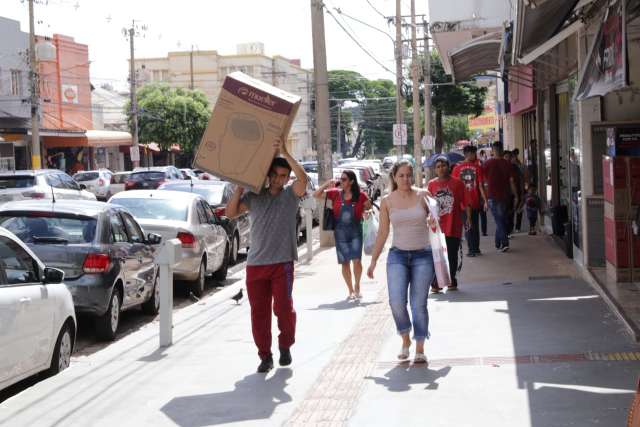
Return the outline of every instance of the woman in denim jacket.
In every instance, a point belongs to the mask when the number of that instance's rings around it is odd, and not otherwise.
[[[370,265],[367,272],[369,278],[373,278],[375,267],[388,237],[391,225],[393,229],[393,242],[387,258],[387,278],[389,302],[398,333],[402,339],[402,346],[397,358],[403,361],[408,360],[411,343],[410,333],[412,329],[416,345],[414,363],[428,363],[424,351],[424,342],[429,336],[428,327],[429,319],[427,305],[430,284],[434,275],[434,268],[428,233],[428,211],[424,198],[429,193],[412,188],[414,172],[412,164],[405,159],[396,163],[389,172],[393,191],[382,200],[381,205],[379,229]],[[411,319],[407,309],[408,298],[411,310]]]

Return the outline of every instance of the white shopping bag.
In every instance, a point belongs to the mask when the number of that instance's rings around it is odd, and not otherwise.
[[[424,199],[431,215],[435,220],[435,227],[428,226],[429,230],[429,238],[433,256],[434,268],[436,277],[439,287],[443,288],[451,285],[451,281],[446,241],[445,235],[441,230],[439,223],[439,209],[438,200],[428,196]]]
[[[368,217],[363,223],[363,250],[366,255],[372,255],[377,236],[378,228],[378,220],[376,215],[372,211],[368,216]]]

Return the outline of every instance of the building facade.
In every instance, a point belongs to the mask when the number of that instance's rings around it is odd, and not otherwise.
[[[240,71],[253,77],[271,84],[291,93],[298,95],[303,99],[290,133],[289,139],[294,157],[301,159],[309,159],[315,157],[312,141],[312,120],[310,102],[313,89],[313,75],[312,71],[301,68],[299,60],[292,60],[279,56],[269,57],[264,54],[264,46],[260,43],[238,44],[236,55],[221,55],[216,51],[203,51],[169,52],[166,58],[136,58],[135,63],[137,77],[141,84],[150,83],[166,83],[172,87],[193,88],[203,91],[213,107],[221,90],[225,76],[235,71]]]
[[[96,163],[96,157],[106,156],[107,149],[117,151],[132,144],[129,132],[105,131],[96,131],[93,126],[88,46],[77,42],[71,37],[55,34],[50,38],[36,36],[36,49],[45,42],[55,50],[55,57],[37,61],[36,70],[39,91],[40,141],[43,167],[58,168],[70,173],[83,169],[90,169],[105,165]],[[2,36],[0,63],[1,82],[0,89],[0,137],[5,141],[0,154],[3,168],[11,170],[31,168],[31,101],[29,88],[28,34],[21,31],[18,21],[0,18],[0,32]],[[9,147],[13,152],[13,163],[5,156],[9,154]]]

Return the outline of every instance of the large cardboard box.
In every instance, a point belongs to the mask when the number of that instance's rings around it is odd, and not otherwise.
[[[300,97],[252,78],[241,72],[233,72],[225,78],[222,89],[203,137],[197,151],[194,162],[194,166],[238,184],[248,187],[257,193],[263,187],[274,153],[273,142],[278,138],[286,140],[301,101]]]
[[[631,268],[631,225],[629,221],[621,221],[605,217],[604,221],[605,235],[605,256],[608,263],[618,268]]]

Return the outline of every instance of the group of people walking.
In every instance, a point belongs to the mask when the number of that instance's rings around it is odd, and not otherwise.
[[[493,144],[493,156],[483,163],[478,159],[476,147],[468,146],[464,149],[465,160],[452,168],[447,157],[441,155],[435,162],[436,177],[428,182],[426,190],[414,187],[414,166],[407,160],[400,160],[390,169],[391,192],[382,199],[379,209],[379,225],[367,276],[373,279],[379,258],[392,231],[392,244],[386,260],[389,303],[397,331],[403,341],[397,358],[403,361],[410,359],[411,331],[415,342],[414,363],[427,363],[423,344],[429,336],[429,318],[427,303],[429,291],[438,292],[446,285],[448,291],[458,290],[457,276],[462,234],[466,237],[469,257],[480,256],[480,232],[486,236],[486,217],[482,220],[485,210],[490,209],[496,221],[495,247],[501,252],[509,251],[509,218],[517,214],[522,197],[514,162],[505,157],[500,143]],[[266,372],[273,368],[271,348],[271,308],[278,319],[280,357],[279,364],[286,367],[292,360],[290,348],[295,341],[296,316],[292,299],[294,262],[297,258],[295,229],[297,205],[306,192],[307,178],[303,168],[287,151],[280,140],[273,146],[280,155],[274,159],[268,177],[269,185],[258,194],[245,193],[238,186],[226,209],[227,215],[233,217],[248,210],[251,222],[251,249],[248,256],[246,285],[251,309],[252,332],[260,360],[257,372]],[[339,180],[328,180],[314,193],[314,197],[331,201],[337,257],[348,292],[348,301],[361,298],[363,232],[362,221],[370,214],[373,204],[359,188],[355,174],[347,170],[342,172]],[[450,282],[440,284],[436,279],[433,254],[429,241],[429,229],[437,223],[445,236],[449,265]],[[431,217],[426,196],[437,199],[438,205],[438,219]],[[526,198],[527,213],[537,207],[534,192]],[[292,185],[286,186],[292,170],[296,176]]]

